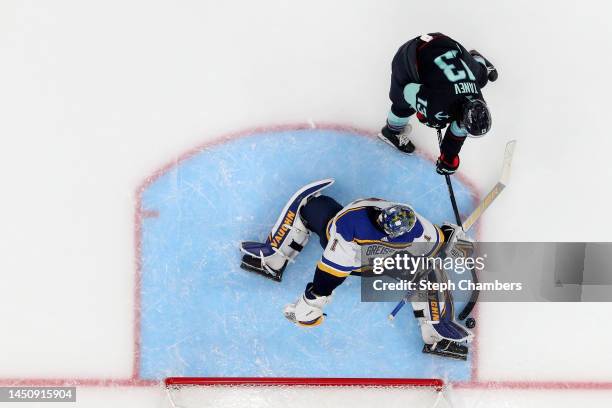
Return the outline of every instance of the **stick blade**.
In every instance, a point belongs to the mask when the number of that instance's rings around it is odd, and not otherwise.
[[[516,144],[516,140],[512,140],[506,144],[502,169],[502,174],[499,180],[489,193],[486,195],[476,208],[463,223],[463,227],[464,231],[468,231],[476,222],[484,212],[504,189],[509,182],[513,156]]]
[[[516,140],[512,140],[507,143],[505,150],[502,170],[502,174],[500,180],[501,184],[507,185],[510,179],[511,167],[513,157],[516,144]]]

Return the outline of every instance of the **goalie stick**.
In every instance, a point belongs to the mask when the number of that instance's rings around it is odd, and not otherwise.
[[[506,144],[501,175],[500,179],[463,223],[462,229],[466,232],[475,224],[485,211],[506,187],[509,182],[511,167],[514,151],[516,144],[516,140],[512,140]],[[479,293],[476,289],[472,294],[468,302],[459,315],[459,320],[464,320],[472,311],[478,299]],[[399,311],[407,302],[407,298],[403,298],[388,316],[389,320],[393,320],[396,315]],[[478,281],[476,275],[472,269],[472,277],[475,283]]]

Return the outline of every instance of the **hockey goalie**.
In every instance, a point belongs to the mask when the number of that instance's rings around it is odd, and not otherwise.
[[[434,225],[408,205],[375,198],[360,199],[343,206],[331,197],[320,193],[333,183],[334,179],[325,179],[308,184],[295,193],[289,200],[264,243],[250,241],[241,243],[242,259],[241,267],[281,282],[284,270],[298,255],[307,243],[310,235],[316,234],[324,251],[316,267],[312,281],[307,284],[305,290],[294,303],[287,305],[284,309],[284,316],[293,323],[306,327],[316,327],[324,321],[324,308],[331,302],[333,291],[351,275],[358,275],[362,267],[361,250],[364,245],[375,244],[397,249],[407,248],[419,242],[423,247],[421,256],[434,257],[443,251],[450,252],[463,230],[452,224]],[[455,321],[451,294],[445,297],[438,292],[430,292],[427,298],[412,302],[414,315],[418,322],[424,343],[423,352],[458,359],[466,359],[468,351],[466,344],[472,340],[474,334]]]

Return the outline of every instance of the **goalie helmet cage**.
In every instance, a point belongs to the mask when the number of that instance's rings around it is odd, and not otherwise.
[[[445,396],[445,382],[439,379],[401,378],[306,378],[284,377],[277,378],[267,377],[172,377],[164,379],[168,400],[172,408],[211,408],[215,407],[232,408],[246,407],[251,408],[320,408],[350,406],[352,408],[373,407],[377,408],[384,407],[447,408],[451,406]]]

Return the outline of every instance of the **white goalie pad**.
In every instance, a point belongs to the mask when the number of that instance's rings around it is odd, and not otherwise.
[[[265,243],[247,241],[241,243],[240,251],[244,253],[241,266],[246,269],[260,273],[279,281],[282,277],[282,273],[287,264],[293,261],[306,244],[309,237],[309,232],[300,217],[299,210],[305,205],[309,198],[319,195],[322,190],[333,184],[334,179],[323,179],[309,184],[303,187],[294,194],[286,204],[274,225]]]

